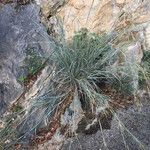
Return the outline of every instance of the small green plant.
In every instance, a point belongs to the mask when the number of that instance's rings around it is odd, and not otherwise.
[[[24,82],[26,81],[27,77],[28,76],[22,75],[20,77],[19,75],[18,81],[23,83]]]
[[[26,57],[24,61],[24,64],[21,68],[26,71],[25,76],[24,74],[19,76],[18,81],[22,83],[26,82],[28,79],[29,74],[31,76],[36,75],[34,74],[38,73],[39,70],[42,69],[43,65],[43,59],[34,48],[29,48],[31,49],[27,49],[26,52]]]
[[[31,49],[27,49],[26,52],[26,57],[24,61],[25,64],[28,72],[30,74],[34,74],[42,67],[43,63],[43,59],[42,58],[34,48],[29,48]]]
[[[19,113],[20,112],[24,109],[23,108],[21,105],[17,104],[18,105],[15,105],[12,107],[12,111],[15,112]]]

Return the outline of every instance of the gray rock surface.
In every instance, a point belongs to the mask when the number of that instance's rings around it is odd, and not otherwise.
[[[40,22],[39,12],[39,8],[36,5],[32,4],[25,5],[21,6],[21,5],[16,7],[16,5],[14,4],[8,4],[0,8],[0,115],[2,115],[6,110],[9,103],[15,100],[23,92],[24,88],[18,81],[18,77],[20,76],[20,68],[23,64],[24,60],[26,56],[26,50],[30,48],[33,48],[37,53],[39,55],[44,58],[47,57],[54,47],[54,41],[48,35],[45,28]]]
[[[142,105],[140,109],[139,110],[137,106],[131,106],[128,110],[119,110],[114,117],[111,124],[111,129],[109,130],[102,130],[104,131],[99,130],[96,134],[88,135],[81,135],[76,137],[76,138],[68,140],[64,145],[62,149],[63,150],[138,150],[142,149],[142,143],[144,147],[143,149],[148,150],[150,149],[150,99],[145,97],[142,101]]]

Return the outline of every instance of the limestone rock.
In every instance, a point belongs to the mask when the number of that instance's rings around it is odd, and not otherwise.
[[[141,24],[148,22],[150,17],[150,8],[148,0],[144,1],[140,0],[141,1],[135,0],[136,1],[126,0],[127,1],[121,0],[113,0],[115,1],[105,0],[100,1],[98,0],[91,0],[87,1],[81,0],[76,1],[74,0],[69,0],[64,1],[64,0],[59,1],[55,0],[38,0],[37,3],[41,7],[42,17],[47,18],[47,22],[50,19],[54,15],[57,14],[57,15],[62,22],[62,24],[61,24],[64,28],[66,39],[68,39],[72,37],[75,31],[77,31],[84,27],[88,28],[91,32],[101,33],[102,32],[109,32],[115,29],[121,29],[127,27],[132,24],[134,25]],[[120,17],[124,11],[125,15],[122,19]]]
[[[64,4],[65,0],[35,0],[38,5],[40,5],[41,9],[42,15],[47,18],[50,17],[55,14],[58,9],[59,8]]]
[[[101,33],[102,32],[109,32],[113,30],[115,25],[115,27],[124,28],[129,22],[133,21],[132,24],[141,24],[147,22],[149,19],[149,10],[150,12],[148,0],[143,2],[141,1],[133,1],[129,0],[127,1],[121,0],[117,1],[104,0],[100,1],[96,0],[91,0],[87,1],[81,0],[77,1],[73,0],[71,0],[63,6],[62,7],[58,13],[58,14],[61,18],[63,20],[64,30],[66,33],[66,39],[73,36],[74,32],[79,30],[84,27],[88,28],[91,32]],[[118,19],[123,11],[125,12],[126,16],[132,16],[132,18],[131,18],[127,20],[126,21],[125,16],[123,20]]]

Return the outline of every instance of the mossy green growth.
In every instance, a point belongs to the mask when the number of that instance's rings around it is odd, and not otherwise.
[[[22,106],[17,104],[18,105],[14,105],[12,108],[12,111],[15,112],[20,112],[24,109],[23,108]]]
[[[22,76],[19,76],[18,81],[21,82],[25,82],[27,79],[28,78],[24,75],[20,75]]]
[[[39,68],[40,70],[43,65],[43,59],[38,53],[35,49],[31,48],[29,49],[27,49],[26,53],[26,57],[24,61],[27,68],[28,73],[31,74],[36,74],[34,73],[38,72]]]
[[[18,81],[22,83],[24,83],[27,79],[28,81],[28,75],[32,76],[36,74],[43,66],[43,60],[44,60],[42,56],[40,56],[38,52],[37,53],[36,49],[32,48],[28,49],[26,51],[26,57],[24,61],[24,64],[21,68],[24,70],[26,70],[26,74],[24,76],[24,74],[19,76]]]

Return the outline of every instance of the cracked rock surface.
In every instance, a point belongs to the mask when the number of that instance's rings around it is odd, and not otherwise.
[[[26,50],[31,48],[35,50],[37,54],[41,56],[43,58],[47,56],[49,56],[49,54],[52,50],[54,47],[54,42],[48,35],[45,28],[40,22],[39,12],[39,8],[36,5],[32,4],[16,6],[15,4],[6,4],[0,8],[0,115],[1,115],[6,111],[7,107],[11,102],[16,100],[24,90],[24,88],[18,81],[19,76],[23,72],[20,72],[20,68],[23,64],[24,60],[26,56]]]
[[[150,138],[150,98],[146,97],[141,100],[142,104],[138,110],[138,106],[132,106],[127,110],[119,110],[114,117],[111,123],[111,129],[109,130],[102,130],[104,131],[99,130],[96,134],[88,135],[81,135],[67,141],[66,142],[63,147],[62,150],[107,150],[124,150],[128,149],[133,150],[139,150],[143,148],[144,146],[145,150],[149,150],[150,148],[150,142],[149,144]]]

